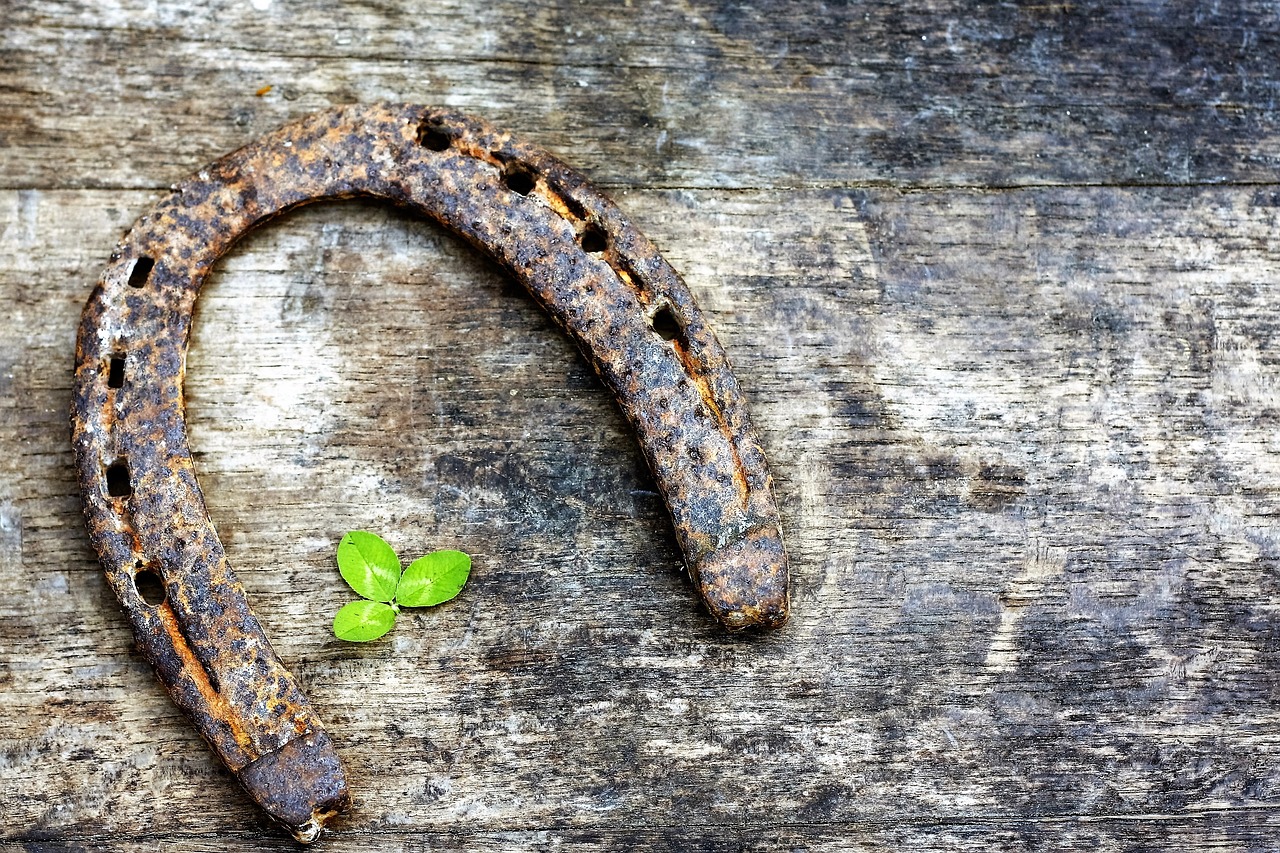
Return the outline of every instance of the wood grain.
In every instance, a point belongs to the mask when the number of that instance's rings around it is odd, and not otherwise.
[[[239,792],[139,659],[84,537],[66,429],[75,320],[117,236],[170,182],[286,119],[335,102],[389,98],[458,105],[514,127],[602,182],[688,281],[734,362],[774,467],[795,580],[793,622],[775,637],[728,637],[697,609],[662,508],[632,438],[584,362],[513,283],[443,232],[392,209],[354,202],[303,210],[248,238],[221,265],[201,299],[188,369],[190,435],[213,518],[275,646],[309,692],[348,767],[358,807],[323,849],[481,850],[1274,850],[1280,829],[1280,361],[1276,357],[1278,19],[1270,6],[1133,3],[991,7],[981,4],[518,4],[274,3],[38,3],[12,12],[0,57],[0,597],[0,847],[7,849],[293,849]],[[353,526],[381,530],[402,553],[457,546],[475,554],[474,580],[454,603],[404,619],[387,642],[361,648],[332,639],[327,622],[349,596],[331,560],[338,537]]]

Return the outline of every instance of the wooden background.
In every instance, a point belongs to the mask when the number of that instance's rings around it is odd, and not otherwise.
[[[339,746],[358,805],[318,849],[443,851],[1280,850],[1280,177],[1280,9],[1263,3],[717,2],[438,2],[303,0],[5,0],[0,46],[0,840],[2,849],[294,850],[237,788],[142,663],[84,536],[66,428],[74,323],[116,239],[175,180],[285,121],[334,104],[384,99],[444,104],[476,112],[554,151],[605,187],[686,277],[734,361],[774,468],[794,571],[794,621],[771,637],[726,636],[697,608],[654,486],[620,417],[583,361],[519,289],[464,245],[394,209],[356,202],[304,210],[246,240],[223,263],[201,299],[189,367],[190,434],[213,517],[278,653],[301,679]],[[473,581],[455,603],[403,618],[387,641],[355,647],[330,636],[331,614],[350,597],[333,564],[335,542],[350,527],[379,530],[406,556],[453,546],[475,555]]]

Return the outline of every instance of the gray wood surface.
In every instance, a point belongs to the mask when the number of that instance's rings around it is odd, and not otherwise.
[[[177,712],[137,653],[84,535],[66,428],[75,320],[118,235],[173,181],[284,121],[336,103],[388,99],[453,105],[488,117],[547,147],[606,187],[686,278],[734,361],[773,464],[795,576],[793,622],[770,637],[726,636],[696,606],[658,496],[622,420],[583,361],[518,287],[467,247],[399,211],[357,202],[302,210],[245,240],[220,266],[199,305],[188,375],[190,433],[213,518],[277,650],[303,682],[345,759],[358,805],[321,850],[1280,850],[1280,358],[1277,353],[1280,259],[1280,11],[1264,3],[1114,2],[1073,4],[733,2],[515,3],[253,0],[184,4],[142,0],[10,2],[0,36],[0,849],[290,850]],[[404,618],[386,642],[354,647],[330,636],[331,614],[350,597],[332,562],[337,538],[351,527],[379,530],[404,554],[457,546],[475,555],[473,581],[454,603]]]

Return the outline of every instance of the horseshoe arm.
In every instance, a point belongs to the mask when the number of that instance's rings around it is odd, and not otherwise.
[[[728,629],[781,626],[788,614],[787,564],[766,463],[725,355],[680,277],[611,202],[561,162],[472,117],[409,104],[344,107],[301,119],[227,156],[176,187],[126,234],[85,307],[78,337],[71,429],[89,532],[113,590],[133,623],[138,643],[173,697],[257,802],[301,840],[313,840],[328,817],[350,805],[346,785],[331,742],[295,681],[273,653],[229,564],[205,508],[184,430],[183,380],[193,308],[201,286],[218,258],[247,230],[292,207],[317,200],[370,196],[412,208],[469,241],[512,273],[584,352],[633,428],[667,505],[690,575],[709,612]],[[144,595],[147,580],[158,581],[164,600],[150,604]]]

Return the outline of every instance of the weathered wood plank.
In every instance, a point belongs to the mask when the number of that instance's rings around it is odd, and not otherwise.
[[[340,102],[381,98],[455,104],[522,130],[605,184],[689,281],[734,361],[774,464],[796,578],[794,623],[775,637],[727,637],[697,611],[657,496],[621,420],[580,358],[521,292],[473,252],[403,213],[359,202],[301,211],[249,239],[226,259],[201,301],[189,368],[191,434],[214,520],[281,657],[295,669],[337,740],[359,802],[325,849],[494,850],[1273,849],[1280,813],[1280,464],[1277,335],[1277,17],[1268,4],[788,4],[433,4],[428,14],[394,2],[100,3],[46,0],[7,10],[0,52],[0,674],[0,849],[293,849],[237,790],[137,657],[83,534],[65,427],[75,318],[116,237],[172,180],[291,117]],[[451,544],[476,554],[475,580],[455,603],[404,619],[387,643],[360,648],[331,639],[327,621],[349,595],[331,563],[337,536],[352,526],[380,529],[405,553]]]
[[[1268,273],[1276,266],[1272,193],[1253,189],[1094,189],[999,192],[630,192],[622,200],[690,281],[738,366],[775,464],[797,576],[796,621],[779,635],[752,640],[723,636],[697,611],[637,452],[588,370],[527,300],[467,249],[394,211],[356,203],[303,211],[249,240],[225,262],[201,305],[190,366],[190,419],[214,518],[282,657],[295,667],[340,743],[360,804],[344,831],[355,845],[414,826],[446,847],[504,849],[595,837],[598,849],[643,845],[719,849],[728,826],[740,844],[772,825],[775,838],[833,850],[850,834],[943,850],[966,839],[1020,845],[1245,844],[1275,828],[1277,708],[1275,359]],[[18,260],[0,278],[16,320],[6,323],[5,535],[22,546],[3,571],[4,775],[9,839],[161,837],[191,845],[261,823],[135,657],[81,535],[64,428],[70,336],[80,301],[122,221],[147,204],[145,192],[7,192],[5,252]],[[382,528],[403,551],[453,543],[477,553],[476,579],[458,603],[405,620],[388,644],[359,649],[326,637],[329,614],[347,597],[330,561],[337,535],[352,525]]]
[[[1028,818],[1014,825],[998,826],[986,821],[951,821],[924,825],[869,823],[781,826],[775,820],[764,826],[751,824],[643,826],[616,829],[530,828],[505,832],[487,832],[462,829],[448,832],[390,830],[353,837],[326,836],[323,849],[343,853],[367,850],[372,843],[385,850],[495,853],[576,850],[649,850],[676,853],[735,853],[780,850],[799,850],[830,853],[907,849],[929,852],[967,849],[1071,851],[1096,850],[1105,853],[1138,850],[1202,849],[1215,850],[1270,850],[1279,826],[1269,812],[1226,810],[1170,819],[1156,816],[1131,819],[1108,818],[1071,820]],[[252,833],[230,833],[200,840],[157,833],[140,839],[118,837],[77,843],[75,849],[89,852],[154,850],[159,844],[178,853],[211,853],[228,849],[296,851],[298,845]],[[67,849],[56,842],[26,844],[24,852]],[[16,849],[0,844],[1,850]]]
[[[6,151],[0,184],[9,187],[157,187],[301,113],[340,103],[386,99],[442,103],[483,113],[564,153],[605,185],[698,186],[846,185],[853,183],[971,186],[1055,184],[1271,182],[1280,164],[1280,117],[1274,68],[1280,51],[1280,23],[1269,3],[1124,2],[1000,5],[975,2],[751,4],[646,0],[617,4],[439,2],[425,13],[412,3],[308,3],[223,1],[188,6],[68,1],[21,4],[9,13],[0,60],[0,120]]]

